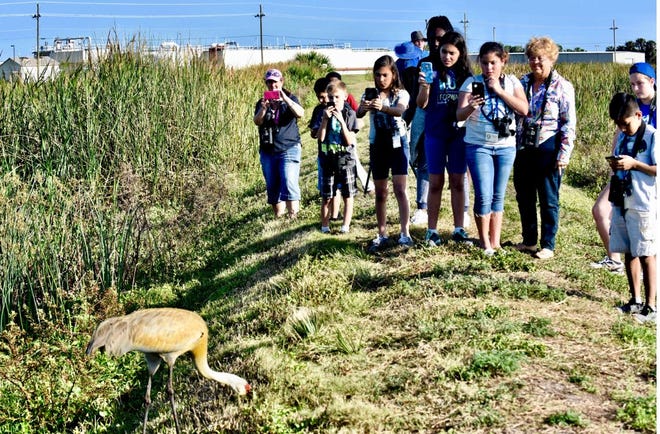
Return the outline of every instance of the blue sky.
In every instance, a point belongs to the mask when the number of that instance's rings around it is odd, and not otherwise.
[[[412,30],[423,30],[426,19],[434,15],[447,15],[457,30],[463,32],[466,20],[468,46],[471,52],[477,51],[482,42],[494,39],[508,45],[523,45],[532,36],[548,35],[565,48],[581,47],[588,50],[602,50],[613,44],[612,24],[615,19],[617,45],[639,38],[656,40],[656,0],[634,0],[630,9],[622,0],[585,1],[581,0],[528,1],[511,0],[421,1],[411,2],[384,0],[351,1],[347,0],[294,0],[262,1],[264,45],[326,43],[349,43],[354,47],[391,48],[397,43],[408,39]],[[118,35],[121,43],[136,35],[155,46],[164,41],[204,45],[231,40],[242,46],[259,45],[259,2],[215,2],[200,0],[148,0],[144,1],[116,0],[70,1],[40,1],[40,41],[52,43],[54,37],[71,37],[90,36],[95,44],[103,45],[110,32]],[[17,55],[28,56],[36,45],[36,2],[0,0],[0,59]]]

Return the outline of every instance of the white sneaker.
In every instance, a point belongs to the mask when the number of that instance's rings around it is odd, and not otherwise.
[[[427,210],[417,209],[411,219],[411,224],[416,225],[425,225],[428,223],[428,219]]]
[[[624,270],[624,264],[621,262],[613,260],[609,256],[605,256],[601,261],[591,263],[590,266],[592,268],[602,268],[616,274],[623,274]]]
[[[471,220],[470,215],[468,211],[465,211],[464,214],[464,220],[463,227],[464,229],[468,229],[469,228],[471,224]]]

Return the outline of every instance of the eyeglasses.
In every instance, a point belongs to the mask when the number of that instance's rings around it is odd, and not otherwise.
[[[533,56],[528,58],[528,62],[531,63],[542,63],[549,59],[542,56]]]

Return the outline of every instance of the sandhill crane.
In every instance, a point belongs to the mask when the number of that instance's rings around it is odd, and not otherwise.
[[[169,377],[167,387],[176,427],[176,433],[181,432],[175,407],[172,380],[174,363],[180,355],[189,351],[192,352],[195,365],[200,374],[207,378],[229,386],[240,396],[251,394],[251,386],[242,378],[230,373],[216,372],[209,367],[207,361],[208,329],[204,320],[195,312],[173,308],[151,308],[137,311],[127,315],[106,319],[96,329],[86,349],[87,355],[92,355],[95,350],[103,348],[111,356],[120,356],[131,351],[144,352],[149,374],[145,397],[145,412],[143,424],[143,433],[146,433],[146,427],[151,400],[150,396],[152,379],[163,359],[169,367]]]

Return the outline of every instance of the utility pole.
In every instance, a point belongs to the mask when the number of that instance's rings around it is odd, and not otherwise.
[[[615,23],[615,20],[613,19],[612,27],[609,29],[613,31],[613,50],[614,54],[613,58],[615,64],[616,62],[616,48],[617,50],[616,43],[616,31],[618,28]]]
[[[259,6],[259,14],[254,17],[259,18],[260,36],[260,46],[261,60],[261,64],[265,63],[264,62],[263,55],[263,18],[265,15],[263,12],[263,8],[261,3]]]
[[[460,21],[461,24],[462,22],[464,29],[464,38],[467,45],[467,38],[468,40],[467,33],[467,25],[469,22],[467,19],[466,13],[464,11],[464,15],[463,20]]]
[[[40,75],[40,49],[39,45],[40,41],[40,18],[41,16],[39,10],[39,2],[36,5],[36,14],[32,18],[36,19],[36,60],[37,70],[36,75],[38,79]]]

